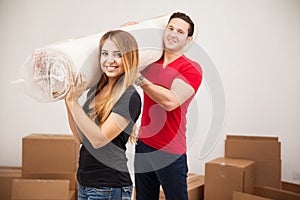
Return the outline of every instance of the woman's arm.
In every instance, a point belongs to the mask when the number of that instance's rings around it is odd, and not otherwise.
[[[106,120],[102,125],[100,128],[93,120],[92,120],[87,116],[82,108],[78,102],[74,102],[70,111],[71,114],[77,126],[90,142],[94,148],[99,148],[107,144],[123,131],[129,123],[129,120],[126,119],[120,115],[112,112]]]
[[[67,95],[65,100],[70,116],[69,118],[72,118],[71,123],[73,120],[73,128],[75,127],[77,133],[76,125],[80,130],[87,138],[90,142],[94,148],[99,148],[107,144],[123,131],[129,123],[129,120],[122,116],[118,114],[112,112],[100,128],[92,119],[90,119],[84,111],[81,106],[78,102],[78,98],[82,95],[85,90],[86,85],[86,81],[80,81],[75,87],[75,85],[72,78],[71,83],[70,90]],[[81,76],[81,80],[84,78]],[[71,127],[72,122],[69,126]]]
[[[69,125],[74,137],[75,141],[80,144],[82,143],[82,140],[80,136],[73,118],[67,105],[66,101],[65,100],[66,107],[68,118]]]

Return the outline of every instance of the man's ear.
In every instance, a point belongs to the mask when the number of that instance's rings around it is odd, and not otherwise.
[[[188,38],[187,36],[186,45],[188,44],[193,40],[193,36],[189,36]]]

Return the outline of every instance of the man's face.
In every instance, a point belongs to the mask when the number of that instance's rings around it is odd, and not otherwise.
[[[188,30],[190,26],[187,22],[179,18],[173,18],[169,23],[164,34],[164,42],[165,50],[169,51],[176,52],[180,53],[184,48],[186,44],[192,40],[192,36],[188,37]]]

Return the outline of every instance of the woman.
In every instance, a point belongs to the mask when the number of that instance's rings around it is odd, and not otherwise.
[[[140,114],[141,106],[141,100],[139,95],[132,84],[136,80],[138,73],[138,46],[133,36],[126,32],[119,30],[106,32],[100,40],[99,49],[99,57],[101,69],[103,74],[97,86],[91,88],[88,93],[86,102],[82,108],[78,102],[78,98],[85,92],[86,82],[83,75],[80,75],[77,81],[71,80],[71,88],[65,99],[68,114],[69,124],[74,136],[75,140],[82,144],[80,152],[79,166],[77,172],[77,178],[79,183],[78,194],[78,199],[82,200],[87,199],[112,199],[116,200],[127,199],[131,199],[132,189],[132,182],[127,167],[127,160],[125,154],[127,142],[133,129],[134,125]]]

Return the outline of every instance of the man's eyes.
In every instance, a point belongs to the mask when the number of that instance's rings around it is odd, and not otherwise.
[[[183,35],[186,34],[181,30],[177,30],[176,33]],[[176,30],[172,27],[168,27],[167,30],[172,31]]]

